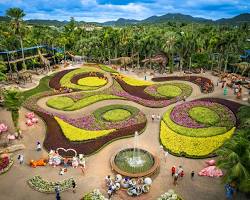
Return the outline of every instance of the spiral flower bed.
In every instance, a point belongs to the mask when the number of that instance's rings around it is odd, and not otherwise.
[[[217,103],[209,101],[201,100],[195,100],[197,101],[186,102],[169,109],[165,113],[161,122],[160,139],[163,146],[175,155],[198,158],[199,157],[205,157],[214,155],[213,152],[217,149],[228,139],[233,135],[235,129],[236,123],[236,118],[232,111],[224,105]]]

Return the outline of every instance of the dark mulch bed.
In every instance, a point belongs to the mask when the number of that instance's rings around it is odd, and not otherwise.
[[[91,140],[84,142],[71,142],[64,136],[60,127],[56,121],[53,117],[45,113],[39,112],[35,112],[39,116],[46,122],[47,126],[47,132],[46,137],[44,142],[44,146],[48,151],[57,149],[57,148],[61,147],[67,149],[71,148],[76,149],[77,153],[81,153],[87,155],[93,154],[94,153],[99,150],[107,144],[113,140],[123,137],[129,136],[133,136],[135,131],[141,132],[146,126],[146,122],[133,126],[124,128],[116,131],[106,136],[99,138],[95,140]],[[64,156],[71,156],[73,155],[68,155],[67,152],[60,153]]]
[[[124,90],[131,95],[139,97],[143,99],[158,101],[164,100],[168,100],[168,98],[155,97],[148,94],[143,90],[148,86],[133,86],[128,84],[122,80],[117,78],[114,79],[120,84],[120,85],[123,89]]]
[[[94,74],[92,73],[87,73],[75,75],[71,80],[71,84],[72,83],[77,85],[78,84],[78,80],[86,77],[95,77],[104,78],[104,75],[102,73],[96,72]]]
[[[177,80],[188,81],[193,83],[199,86],[201,90],[202,93],[209,93],[213,92],[214,88],[214,86],[210,79],[204,77],[196,76],[170,76],[168,77],[158,77],[152,78],[152,81],[157,82],[168,81]],[[206,90],[206,85],[209,86]]]
[[[65,75],[71,71],[75,70],[77,69],[69,69],[67,70],[61,71],[57,73],[53,76],[49,82],[49,87],[53,88],[54,89],[59,90],[61,88],[60,79]]]
[[[197,99],[200,100],[209,101],[217,103],[224,105],[230,109],[235,115],[235,117],[238,111],[241,106],[245,106],[241,104],[236,102],[224,99],[216,98],[203,98],[201,99]],[[237,122],[237,127],[239,124],[239,120],[236,116]]]

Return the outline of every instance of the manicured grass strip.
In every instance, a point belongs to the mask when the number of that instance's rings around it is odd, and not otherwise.
[[[86,77],[78,80],[78,85],[85,86],[95,87],[104,86],[106,83],[107,85],[107,80],[97,77]]]
[[[71,79],[76,75],[78,75],[82,73],[95,72],[99,72],[101,71],[95,68],[87,67],[83,67],[85,68],[82,68],[71,71],[62,77],[60,81],[61,87],[72,88],[70,89],[87,90],[94,90],[100,88],[98,87],[84,86],[75,84],[71,82]]]
[[[125,99],[123,98],[118,96],[105,94],[98,94],[100,95],[95,95],[87,97],[83,99],[79,100],[76,102],[75,103],[75,104],[70,107],[63,109],[66,111],[71,111],[78,110],[82,108],[97,102],[105,100],[120,99]]]
[[[99,65],[100,68],[104,71],[111,73],[119,73],[117,71],[105,65]]]
[[[149,81],[139,80],[138,79],[126,76],[121,76],[122,80],[126,83],[133,86],[144,86],[153,85],[154,83]]]
[[[126,119],[130,117],[131,115],[132,114],[128,111],[123,109],[115,109],[113,110],[107,111],[107,112],[102,115],[104,116],[102,116],[104,120],[112,122],[121,121]]]
[[[182,91],[179,87],[172,85],[163,85],[159,87],[158,86],[157,91],[158,93],[163,96],[170,98],[176,97],[181,95]]]
[[[64,110],[66,108],[73,106],[75,102],[73,101],[74,100],[68,97],[58,96],[60,97],[55,97],[50,99],[46,102],[47,106],[60,110]]]
[[[68,123],[67,123],[61,119],[57,117],[55,117],[55,119],[58,123],[60,126],[63,133],[68,140],[73,141],[84,141],[98,138],[104,136],[105,136],[115,131],[115,129],[105,130],[92,131],[88,130],[81,129],[73,126]]]
[[[172,109],[172,108],[167,110],[163,117],[163,119],[167,126],[175,132],[179,134],[188,136],[193,137],[205,137],[217,135],[225,133],[227,130],[227,128],[225,127],[217,127],[199,128],[190,128],[182,126],[179,125],[172,121],[171,117],[170,116]]]
[[[192,137],[181,135],[175,132],[168,127],[164,122],[165,121],[161,121],[160,140],[163,146],[167,149],[174,154],[182,156],[193,157],[203,157],[207,156],[211,154],[217,149],[227,140],[231,138],[235,130],[235,127],[228,131],[223,134],[209,137]]]
[[[214,111],[208,108],[199,106],[197,107],[191,108],[189,111],[189,116],[196,121],[203,124],[213,125],[219,122],[220,118],[218,114]]]
[[[34,94],[40,93],[45,91],[49,91],[52,89],[49,87],[49,83],[50,79],[55,75],[53,73],[52,75],[43,77],[40,81],[38,86],[30,90],[29,90],[22,92],[22,96],[25,98],[23,99],[24,101],[31,96],[36,95]]]

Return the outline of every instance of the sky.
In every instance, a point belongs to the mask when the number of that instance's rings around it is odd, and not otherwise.
[[[114,20],[121,18],[141,20],[154,15],[163,15],[169,13],[179,13],[191,15],[195,17],[202,17],[210,19],[229,18],[242,13],[250,13],[250,0],[0,0],[0,16],[5,14],[6,9],[13,7],[21,7],[26,13],[25,19],[54,19],[62,21],[64,20],[68,20],[73,16],[77,21],[98,22],[102,22]]]

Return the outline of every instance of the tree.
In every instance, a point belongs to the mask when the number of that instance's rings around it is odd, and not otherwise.
[[[6,80],[6,76],[4,72],[8,69],[7,68],[4,62],[0,60],[0,81],[2,81]]]
[[[25,60],[24,59],[23,42],[21,32],[21,26],[22,20],[25,15],[24,11],[22,9],[18,8],[11,8],[6,11],[6,16],[10,18],[11,20],[11,25],[13,26],[14,30],[14,34],[16,34],[19,38],[20,43],[22,52],[23,66],[26,70]]]
[[[22,98],[21,92],[20,92],[16,90],[12,89],[10,90],[6,90],[3,95],[4,99],[4,106],[7,110],[11,111],[13,123],[14,123],[15,128],[18,128],[18,122],[19,114],[19,110],[22,104],[23,96]]]

